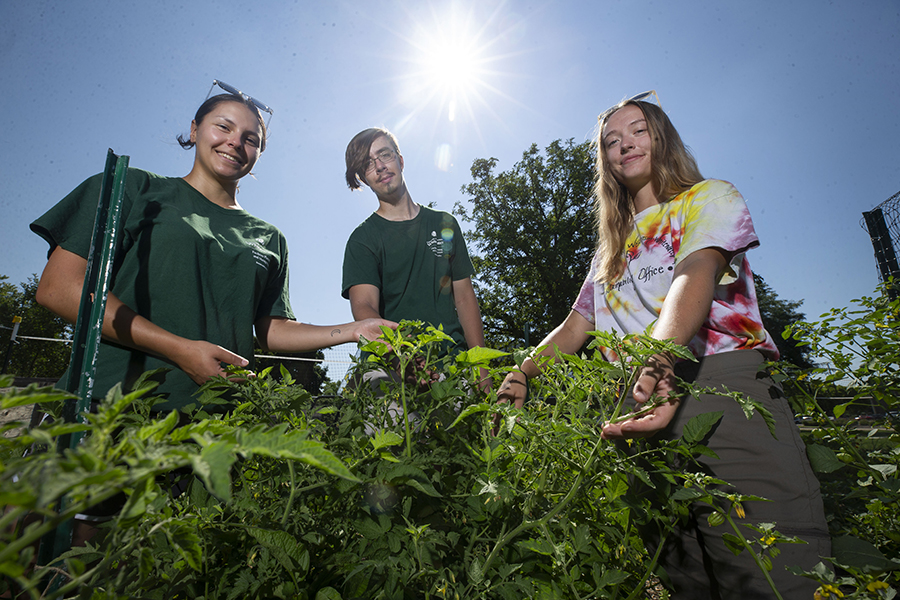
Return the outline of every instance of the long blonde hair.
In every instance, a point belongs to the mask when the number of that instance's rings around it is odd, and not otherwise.
[[[665,113],[657,105],[642,101],[624,100],[601,116],[596,142],[597,150],[596,166],[597,178],[594,188],[595,203],[594,210],[596,224],[598,231],[598,244],[600,263],[595,280],[602,283],[613,283],[623,276],[625,266],[623,254],[626,240],[633,228],[635,214],[633,200],[627,189],[613,177],[602,141],[603,129],[611,116],[626,105],[635,105],[643,112],[651,137],[651,180],[654,191],[661,203],[667,201],[704,179],[690,150],[686,147],[677,131]]]

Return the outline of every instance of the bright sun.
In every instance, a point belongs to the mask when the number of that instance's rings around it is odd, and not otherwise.
[[[461,40],[436,41],[424,52],[422,65],[431,86],[440,91],[440,95],[448,107],[448,117],[450,121],[455,120],[456,106],[458,101],[468,102],[470,94],[475,93],[479,82],[479,61],[478,52],[474,45]]]
[[[475,20],[471,14],[464,15],[454,11],[439,17],[435,16],[435,25],[418,28],[417,39],[411,40],[415,49],[414,63],[416,68],[412,78],[417,82],[417,100],[438,101],[442,111],[450,121],[454,121],[461,107],[465,106],[471,113],[471,105],[474,100],[481,100],[480,92],[489,87],[485,79],[490,75],[486,67],[491,60],[487,55],[489,43],[482,39],[484,31],[476,31],[472,25]]]

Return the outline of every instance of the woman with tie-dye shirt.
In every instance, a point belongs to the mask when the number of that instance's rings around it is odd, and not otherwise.
[[[703,179],[694,159],[664,112],[654,104],[633,99],[624,101],[600,115],[597,158],[598,180],[595,191],[599,243],[591,269],[569,316],[539,344],[544,355],[576,352],[595,329],[626,334],[648,331],[657,339],[670,339],[689,348],[699,362],[678,362],[669,354],[654,355],[643,364],[631,395],[640,404],[657,395],[668,400],[643,416],[604,426],[601,435],[607,439],[650,437],[668,439],[680,436],[684,425],[695,415],[722,410],[722,418],[704,443],[715,452],[716,458],[700,457],[706,472],[733,485],[737,493],[764,497],[772,502],[744,502],[745,523],[775,522],[780,533],[801,537],[807,544],[781,545],[770,574],[783,598],[812,597],[816,584],[784,570],[789,565],[809,570],[831,550],[818,483],[811,470],[791,412],[777,384],[759,371],[764,359],[778,359],[778,350],[762,323],[746,252],[759,244],[745,201],[729,182]],[[747,552],[735,557],[720,538],[723,531],[708,525],[709,506],[697,505],[667,540],[661,556],[677,597],[704,598],[770,598],[773,591]],[[729,397],[705,393],[696,398],[677,395],[677,377],[703,387],[718,387],[740,392],[761,402],[776,419],[776,437],[771,436],[760,414],[748,420],[738,404]],[[519,369],[510,373],[497,393],[501,400],[523,406],[528,378],[540,374],[535,362],[528,358]]]

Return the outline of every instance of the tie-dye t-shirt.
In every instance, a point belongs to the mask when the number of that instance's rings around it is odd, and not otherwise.
[[[710,314],[688,346],[696,357],[743,349],[757,349],[771,359],[778,359],[778,351],[771,337],[764,328],[759,312],[753,278],[745,252],[759,244],[745,201],[731,183],[718,180],[704,180],[667,202],[649,208],[635,215],[635,229],[625,242],[625,272],[621,279],[610,285],[594,282],[599,258],[596,254],[573,309],[590,321],[598,331],[614,331],[620,334],[643,332],[657,319],[672,282],[676,265],[693,252],[710,247],[724,249],[730,256],[730,262],[716,285]]]

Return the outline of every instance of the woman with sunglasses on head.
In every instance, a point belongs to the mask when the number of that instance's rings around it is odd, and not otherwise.
[[[211,96],[197,109],[187,140],[177,136],[182,147],[195,150],[192,171],[182,178],[164,177],[136,169],[128,169],[112,278],[103,327],[104,342],[100,349],[94,388],[99,397],[119,381],[128,389],[142,372],[161,367],[172,369],[156,378],[162,382],[155,392],[166,399],[153,410],[177,409],[191,403],[199,384],[224,373],[223,365],[253,368],[254,331],[263,349],[285,352],[302,352],[381,335],[380,326],[396,326],[387,320],[373,319],[333,326],[317,326],[295,322],[289,303],[287,245],[279,229],[245,212],[237,200],[238,182],[251,171],[266,145],[266,126],[257,101],[239,92]],[[100,176],[91,177],[30,226],[50,244],[49,259],[38,285],[37,301],[73,323],[77,317],[100,186]]]
[[[595,209],[598,226],[598,245],[589,274],[567,319],[540,343],[543,355],[577,352],[588,339],[588,332],[598,330],[627,334],[642,333],[650,326],[653,337],[687,346],[699,362],[679,362],[666,353],[651,357],[642,367],[631,395],[639,405],[656,395],[667,400],[643,416],[604,426],[601,435],[610,440],[645,437],[668,439],[679,437],[686,422],[698,414],[722,410],[723,417],[705,442],[719,458],[700,457],[704,471],[735,486],[733,492],[767,498],[770,502],[746,502],[740,523],[774,522],[781,533],[802,538],[807,544],[781,544],[770,575],[783,598],[812,598],[816,583],[785,571],[786,565],[811,569],[831,548],[819,489],[787,403],[776,384],[758,370],[765,359],[778,359],[778,350],[760,318],[752,274],[745,253],[759,244],[746,204],[736,189],[725,181],[704,179],[672,123],[657,105],[630,98],[605,111],[599,118]],[[746,551],[735,557],[722,540],[723,529],[708,525],[709,506],[693,505],[689,519],[667,538],[661,556],[677,598],[771,598],[773,590]],[[747,420],[736,400],[706,393],[698,399],[678,396],[676,377],[703,387],[726,387],[758,400],[775,415],[777,437],[772,436],[759,413]],[[535,362],[529,358],[506,378],[497,396],[521,408],[525,400],[528,378],[540,374]]]

